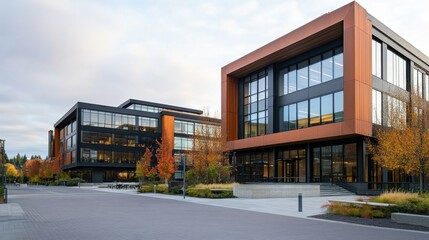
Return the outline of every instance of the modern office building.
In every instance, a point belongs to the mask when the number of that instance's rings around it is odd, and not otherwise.
[[[49,131],[50,153],[52,158],[59,158],[62,171],[66,172],[73,176],[81,177],[88,182],[135,181],[135,174],[136,162],[142,155],[147,147],[155,149],[157,140],[167,140],[175,146],[172,154],[181,159],[185,153],[193,148],[194,134],[199,127],[204,126],[216,128],[220,128],[220,120],[203,116],[203,111],[131,99],[116,107],[106,106],[79,102],[72,107],[61,119],[56,122],[54,132]],[[175,178],[182,178],[181,171],[175,173]],[[155,166],[156,158],[153,158]]]
[[[397,93],[409,93],[415,86],[429,101],[429,58],[375,18],[356,2],[352,2],[344,6],[326,14],[238,59],[222,68],[222,131],[226,137],[228,150],[232,153],[232,160],[236,167],[236,179],[240,182],[284,182],[317,183],[331,182],[344,183],[351,189],[365,190],[385,188],[387,183],[406,183],[419,180],[400,171],[389,171],[378,166],[373,160],[367,149],[367,140],[375,136],[375,129],[381,125],[387,125],[387,121],[383,115],[388,109],[388,105],[398,101],[395,97]],[[409,27],[417,27],[418,23],[412,23]]]

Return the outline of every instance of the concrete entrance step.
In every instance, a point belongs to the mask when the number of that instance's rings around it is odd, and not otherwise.
[[[354,193],[347,190],[334,184],[320,184],[320,195],[321,197],[330,196],[342,196],[355,195]]]

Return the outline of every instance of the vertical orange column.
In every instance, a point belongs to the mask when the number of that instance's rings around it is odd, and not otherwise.
[[[224,69],[222,69],[222,76],[221,91],[222,89],[221,98],[221,120],[222,134],[226,139],[227,141],[236,140],[238,139],[238,79],[226,75]]]
[[[60,130],[59,128],[55,128],[54,135],[54,153],[53,155],[56,159],[59,155],[60,149]]]
[[[60,157],[60,130],[59,128],[55,128],[54,133],[54,153],[53,155],[56,161],[57,162],[58,162],[59,171],[61,171],[62,167],[64,166],[64,162],[61,160],[64,158]]]
[[[344,80],[344,114],[345,132],[371,136],[372,132],[371,104],[372,98],[372,88],[371,53],[372,25],[368,18],[366,10],[358,4],[354,2],[351,8],[344,20]]]
[[[163,116],[162,117],[162,141],[168,141],[171,148],[172,150],[174,147],[174,116],[171,116],[165,115]]]

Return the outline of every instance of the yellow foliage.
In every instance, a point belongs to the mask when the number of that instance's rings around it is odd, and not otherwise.
[[[419,197],[420,196],[416,193],[410,193],[397,191],[394,191],[390,192],[386,192],[375,198],[371,199],[371,202],[389,203],[392,204],[404,204],[409,200],[414,199],[418,199]]]
[[[377,143],[369,143],[369,150],[373,155],[373,160],[385,167],[393,170],[398,169],[402,169],[408,174],[417,174],[424,173],[429,174],[429,130],[429,108],[426,102],[417,96],[411,95],[410,99],[407,100],[403,98],[407,102],[406,113],[407,118],[406,122],[402,120],[398,121],[398,119],[403,119],[404,111],[403,107],[396,108],[390,107],[387,121],[391,126],[384,126],[376,131]]]
[[[6,169],[6,176],[10,178],[17,177],[18,175],[18,171],[17,171],[15,166],[13,164],[7,163],[5,164],[4,165]]]

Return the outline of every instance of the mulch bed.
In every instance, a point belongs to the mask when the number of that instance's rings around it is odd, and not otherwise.
[[[311,216],[311,217],[321,219],[323,219],[335,221],[352,223],[357,224],[368,225],[372,226],[389,228],[402,229],[422,231],[429,232],[429,228],[428,227],[412,225],[398,223],[392,222],[390,218],[379,218],[369,219],[349,216],[345,216],[330,214],[322,214],[320,215]]]

